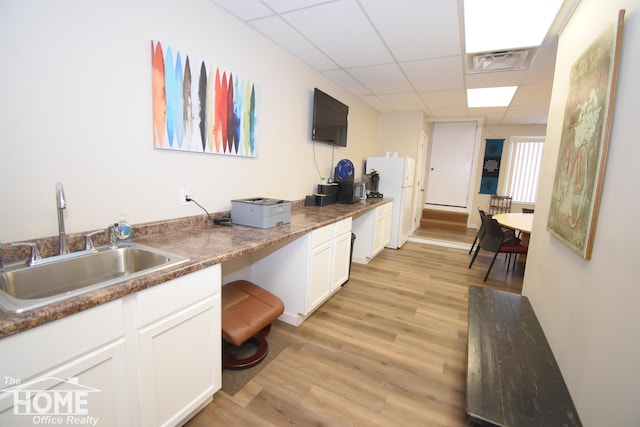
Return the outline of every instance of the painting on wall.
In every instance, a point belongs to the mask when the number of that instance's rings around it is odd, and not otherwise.
[[[176,50],[158,41],[151,41],[152,73],[153,143],[154,148],[162,149],[240,156],[256,157],[255,141],[257,116],[256,105],[256,89],[255,84],[238,76]]]
[[[569,92],[566,104],[559,152],[552,192],[552,196],[547,228],[551,234],[585,259],[591,258],[603,183],[610,133],[620,51],[624,11],[620,11],[617,23],[604,32],[584,51],[571,68]]]
[[[504,139],[486,139],[485,146],[485,150],[482,175],[481,179],[480,194],[497,194],[499,175]]]

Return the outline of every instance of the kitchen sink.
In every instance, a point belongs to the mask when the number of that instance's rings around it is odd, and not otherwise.
[[[130,246],[115,248],[101,247],[94,251],[62,256],[58,259],[33,266],[6,267],[0,276],[0,309],[6,312],[19,313],[98,289],[186,262],[187,258],[168,253],[151,247],[135,243]]]

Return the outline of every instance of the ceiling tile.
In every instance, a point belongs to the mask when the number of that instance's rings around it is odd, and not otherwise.
[[[378,111],[382,112],[383,111],[392,111],[392,109],[381,100],[378,96],[374,95],[364,95],[366,96],[361,96],[360,99],[367,104]]]
[[[413,90],[411,86],[397,64],[389,64],[366,67],[351,68],[346,70],[364,86],[372,92],[378,94],[384,94],[409,92]]]
[[[264,3],[259,0],[245,0],[241,1],[235,0],[211,0],[216,4],[227,11],[240,19],[240,20],[245,21],[254,19],[273,15],[273,11],[264,5]]]
[[[279,17],[270,17],[252,21],[250,25],[267,37],[309,65],[318,70],[325,70],[338,68],[334,62],[286,23]]]
[[[349,74],[343,70],[329,70],[322,73],[331,80],[349,91],[357,96],[368,95],[372,93],[369,90],[363,86]]]
[[[326,3],[327,0],[262,0],[262,2],[266,4],[275,11],[279,13],[305,8],[311,6],[317,5],[322,3]],[[239,0],[235,0],[236,2]]]
[[[441,58],[401,63],[400,65],[417,91],[464,89],[464,81],[461,56],[453,56],[451,57]]]
[[[384,94],[378,95],[381,100],[392,109],[395,111],[421,111],[425,109],[425,104],[415,92],[410,93],[392,94]]]
[[[437,109],[430,109],[433,118],[435,118],[435,121],[453,117],[454,118],[462,118],[471,117],[467,108],[439,108]]]
[[[344,68],[375,64],[389,63],[394,60],[364,14],[354,0],[340,0],[288,13],[282,15],[285,20],[316,45],[323,52],[330,57],[340,66]]]
[[[457,55],[462,54],[462,47],[458,22],[458,3],[450,0],[438,0],[404,1],[401,6],[396,1],[362,0],[360,2],[397,61],[401,62]]]
[[[434,91],[420,92],[421,97],[429,109],[456,108],[466,108],[467,105],[466,90],[453,90],[451,91]]]
[[[469,115],[482,116],[489,120],[501,120],[505,115],[507,111],[507,107],[491,107],[487,108],[470,108],[468,111]]]
[[[546,123],[557,52],[557,34],[550,34],[537,52],[528,70],[512,72],[504,71],[466,75],[460,17],[464,16],[462,0],[210,0],[322,74],[327,78],[349,91],[378,111],[406,111],[415,109],[417,105],[431,118],[436,117],[446,120],[461,118],[486,118],[486,124],[527,123]],[[465,88],[519,86],[509,109],[467,109]]]
[[[482,73],[471,73],[465,75],[466,88],[483,88],[494,87],[517,86],[521,84],[525,78],[526,74],[526,70],[520,70],[518,71],[505,71]]]

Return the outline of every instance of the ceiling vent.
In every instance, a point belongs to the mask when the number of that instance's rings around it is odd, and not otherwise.
[[[536,52],[536,48],[531,48],[527,49],[523,49],[502,51],[467,54],[467,73],[478,73],[504,71],[524,70],[528,68]]]

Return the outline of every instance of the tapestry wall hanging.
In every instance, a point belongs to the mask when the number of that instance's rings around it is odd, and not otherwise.
[[[238,76],[173,49],[156,41],[151,41],[152,69],[153,143],[154,148],[240,156],[255,157],[256,111],[256,89],[253,83]]]
[[[610,134],[624,17],[624,10],[620,10],[618,22],[603,33],[584,51],[571,68],[569,91],[565,109],[564,119],[547,226],[551,234],[585,259],[590,259],[592,251],[604,177]]]
[[[498,182],[504,139],[486,139],[483,168],[479,194],[497,194]]]

